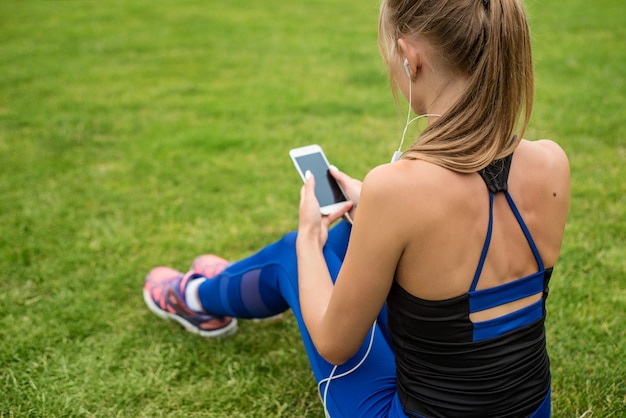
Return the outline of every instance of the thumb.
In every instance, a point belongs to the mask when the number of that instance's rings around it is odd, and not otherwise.
[[[311,171],[307,170],[305,173],[305,183],[301,189],[301,201],[303,201],[307,195],[311,195],[312,193],[314,194],[315,183],[315,179],[313,173],[312,175]]]

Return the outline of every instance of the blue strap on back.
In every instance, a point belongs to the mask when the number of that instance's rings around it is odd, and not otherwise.
[[[538,265],[539,270],[542,271],[544,270],[544,266],[538,250],[531,235],[529,230],[526,225],[510,194],[509,195],[508,190],[505,195],[507,199],[509,206],[513,212],[521,228],[532,251],[535,259]]]
[[[469,291],[470,314],[492,308],[531,296],[545,291],[545,269],[538,250],[524,221],[508,190],[508,177],[512,155],[504,159],[496,161],[479,173],[485,182],[489,190],[489,217],[488,228],[481,254]],[[532,251],[538,266],[538,272],[511,282],[498,286],[481,290],[476,290],[489,249],[493,228],[493,210],[495,193],[504,192],[508,205],[512,211]],[[540,300],[530,305],[506,315],[485,321],[474,323],[474,342],[494,337],[533,322],[543,316],[543,302]]]
[[[472,283],[470,287],[470,292],[473,292],[475,290],[482,271],[489,247],[492,233],[493,225],[493,213],[494,193],[490,192],[489,218],[487,234],[484,243],[480,258]]]
[[[508,204],[512,211],[530,247],[538,266],[538,270],[542,272],[544,271],[544,266],[538,250],[529,230],[524,221],[509,192],[506,190],[505,194]],[[493,226],[493,206],[495,194],[491,192],[490,193],[489,220],[487,233],[477,268],[470,288],[470,292],[475,291],[479,279],[481,274],[488,251],[492,234]]]
[[[508,179],[513,153],[504,158],[493,162],[490,165],[479,171],[480,176],[482,177],[489,190],[490,195],[489,212],[489,220],[487,233],[477,268],[471,285],[469,291],[471,292],[475,291],[479,279],[482,272],[483,267],[488,251],[491,239],[493,227],[493,209],[495,194],[501,192],[505,194],[508,204],[520,226],[537,262],[539,271],[544,271],[544,266],[539,253],[530,233],[523,219],[508,190]]]

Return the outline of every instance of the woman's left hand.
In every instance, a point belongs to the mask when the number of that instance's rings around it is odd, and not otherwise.
[[[337,211],[325,216],[322,216],[319,203],[314,193],[315,185],[315,177],[309,172],[307,172],[305,184],[302,186],[300,203],[298,235],[299,239],[306,239],[317,240],[319,247],[322,248],[326,241],[328,234],[328,229],[330,225],[340,218],[352,208],[352,202],[348,202]]]

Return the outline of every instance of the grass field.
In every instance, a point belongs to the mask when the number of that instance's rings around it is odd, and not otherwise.
[[[226,340],[203,340],[155,317],[145,306],[140,293],[146,271],[161,263],[184,269],[197,253],[213,252],[236,260],[296,227],[300,182],[287,155],[288,148],[315,142],[323,146],[332,162],[355,177],[362,177],[371,167],[388,161],[400,138],[404,115],[393,103],[376,45],[377,3],[352,0],[159,2],[131,0],[126,2],[0,1],[0,417],[319,417],[323,415],[293,317],[274,323],[241,322],[239,334]],[[553,412],[556,417],[626,417],[626,68],[626,10],[621,2],[610,0],[583,1],[529,0],[527,4],[535,45],[537,96],[529,137],[557,139],[569,155],[572,169],[572,205],[561,258],[553,276],[547,326],[553,374]]]

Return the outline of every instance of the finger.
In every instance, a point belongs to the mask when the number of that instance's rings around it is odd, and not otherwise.
[[[332,213],[325,217],[325,219],[329,225],[331,224],[342,217],[352,208],[353,204],[352,202],[348,201],[338,210]]]
[[[348,175],[344,173],[339,170],[334,166],[331,166],[330,170],[329,170],[331,174],[338,182],[344,189],[348,187],[349,183],[352,178]]]
[[[304,187],[305,193],[305,197],[310,198],[315,198],[315,180],[314,176],[311,172],[307,170],[305,174],[305,182]]]
[[[344,179],[350,177],[346,175],[346,174],[340,171],[336,166],[332,165],[329,168],[329,170],[331,174],[335,179],[339,180],[340,178]]]
[[[315,179],[313,173],[309,170],[308,169],[305,173],[305,184],[307,184],[311,182],[314,184],[315,183]]]
[[[305,182],[301,189],[301,202],[304,201],[305,197],[314,191],[315,184],[315,180],[313,175],[308,169],[305,174]]]
[[[314,212],[321,216],[319,203],[315,194],[315,180],[312,175],[308,175],[304,185],[302,186],[301,191],[300,214],[307,213],[311,216]]]

